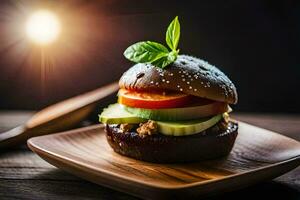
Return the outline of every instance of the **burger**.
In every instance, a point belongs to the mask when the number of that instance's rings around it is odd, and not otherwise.
[[[229,114],[231,110],[229,104],[236,104],[238,99],[236,88],[227,76],[216,67],[203,60],[192,56],[179,54],[177,48],[180,32],[180,26],[177,16],[169,25],[166,35],[166,40],[170,50],[161,44],[149,41],[136,43],[125,50],[124,54],[126,58],[137,63],[123,74],[119,82],[118,103],[110,105],[99,115],[100,122],[105,124],[107,141],[114,151],[122,155],[136,159],[150,162],[163,163],[193,162],[221,157],[229,154],[233,146],[238,133],[238,124],[230,119]]]

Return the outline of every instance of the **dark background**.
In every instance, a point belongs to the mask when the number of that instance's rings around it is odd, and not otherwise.
[[[179,47],[182,53],[197,56],[217,66],[229,76],[238,88],[239,102],[235,107],[236,111],[263,112],[279,112],[300,113],[299,99],[300,95],[300,8],[299,1],[287,0],[274,1],[270,0],[234,1],[182,1],[110,0],[88,1],[0,1],[0,109],[39,109],[61,100],[96,88],[119,78],[123,72],[132,64],[123,57],[122,53],[131,43],[144,40],[164,41],[166,27],[173,18],[178,14],[181,25],[181,36]],[[63,27],[69,30],[72,45],[63,46],[63,50],[57,52],[54,45],[49,50],[57,53],[48,57],[47,68],[42,79],[39,67],[39,48],[19,38],[12,39],[17,32],[17,21],[24,18],[29,11],[40,7],[50,8],[64,14],[67,20]],[[60,46],[64,44],[62,40]]]

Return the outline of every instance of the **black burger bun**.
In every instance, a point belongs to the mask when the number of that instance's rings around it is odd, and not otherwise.
[[[157,163],[171,163],[192,162],[206,160],[226,156],[231,151],[238,133],[238,125],[232,121],[228,123],[220,129],[219,127],[223,125],[219,121],[216,125],[202,132],[188,136],[180,136],[176,137],[172,136],[166,136],[161,134],[157,134],[141,137],[134,131],[123,133],[120,130],[119,125],[106,125],[107,139],[108,142],[114,151],[122,155],[140,160]]]
[[[138,91],[148,91],[152,92],[158,90],[169,90],[181,92],[192,95],[217,101],[225,102],[229,104],[236,104],[238,99],[236,88],[227,76],[216,67],[198,58],[186,55],[179,55],[176,61],[165,68],[161,69],[150,64],[140,63],[136,64],[124,73],[119,82],[120,88]]]

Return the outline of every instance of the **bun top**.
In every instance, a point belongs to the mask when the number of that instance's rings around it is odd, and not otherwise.
[[[150,64],[140,63],[133,66],[123,74],[119,82],[120,88],[138,91],[155,91],[168,90],[181,92],[192,95],[217,101],[226,102],[230,104],[236,104],[238,98],[236,89],[234,85],[227,76],[216,67],[203,60],[191,56],[183,55],[179,55],[176,61],[163,69],[156,67]]]

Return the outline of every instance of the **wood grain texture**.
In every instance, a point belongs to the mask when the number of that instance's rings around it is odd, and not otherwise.
[[[0,152],[0,199],[43,199],[98,199],[136,199],[135,197],[85,181],[61,170],[54,167],[40,158],[25,147],[22,146],[8,152]],[[300,199],[300,166],[298,168],[274,180],[265,182],[243,189],[208,198],[212,200],[224,199],[239,200],[246,198],[250,199],[283,199],[296,200]],[[273,115],[266,114],[234,113],[234,117],[240,120],[264,127],[283,134],[293,138],[298,139],[300,134],[300,116],[283,115],[281,114]],[[0,131],[5,131],[23,123],[34,113],[25,111],[0,111]]]
[[[51,135],[33,138],[28,141],[29,147],[44,159],[52,164],[87,180],[144,198],[165,198],[193,196],[197,195],[206,196],[210,194],[213,188],[214,193],[219,193],[244,187],[266,179],[274,178],[296,167],[300,164],[300,143],[296,141],[270,131],[239,122],[239,133],[234,148],[228,157],[216,160],[195,163],[183,164],[156,164],[144,162],[122,156],[113,152],[107,143],[104,131],[103,126],[99,125],[58,134]]]

